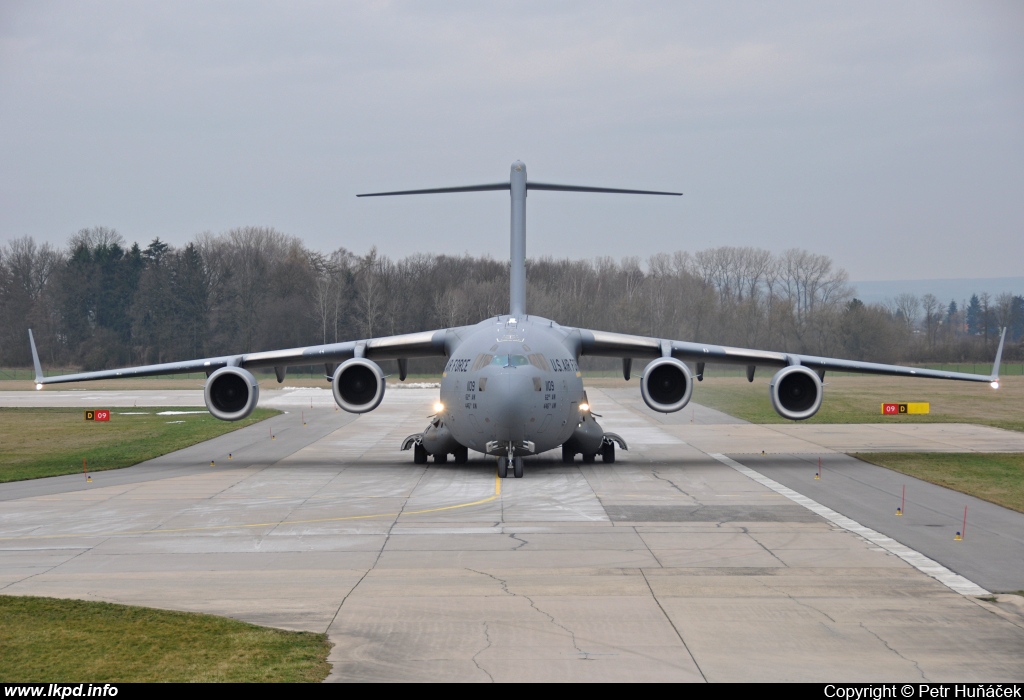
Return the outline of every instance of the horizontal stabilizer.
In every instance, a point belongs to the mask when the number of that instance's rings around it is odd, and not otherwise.
[[[559,191],[582,192],[607,193],[642,194],[659,195],[682,196],[682,193],[675,192],[653,191],[629,189],[607,188],[569,185],[565,185],[527,181],[526,186],[526,190],[540,190]]]
[[[604,193],[642,194],[657,195],[682,196],[683,193],[659,191],[567,185],[526,181],[526,190],[537,190]],[[510,183],[495,183],[489,184],[397,191],[357,194],[356,197],[368,197],[402,195],[449,193],[506,190],[510,190]]]
[[[450,193],[484,191],[505,190],[510,190],[510,183],[505,182],[503,183],[498,183],[453,187],[437,188],[384,192],[360,194],[355,195],[358,197],[366,197],[419,194]]]

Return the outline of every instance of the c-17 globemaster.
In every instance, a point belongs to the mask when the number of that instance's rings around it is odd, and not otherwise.
[[[621,437],[603,430],[592,415],[577,362],[584,356],[621,358],[624,379],[629,379],[633,359],[649,360],[640,379],[641,396],[648,407],[665,414],[681,410],[691,398],[695,377],[701,380],[706,362],[746,366],[747,379],[752,382],[756,366],[778,368],[770,383],[771,406],[783,417],[799,421],[814,416],[822,403],[824,374],[827,370],[899,376],[988,382],[996,389],[1005,333],[1004,328],[990,376],[714,345],[563,326],[526,312],[525,204],[528,190],[670,195],[677,193],[528,182],[524,163],[513,162],[509,181],[489,184],[365,194],[375,196],[509,190],[511,199],[510,313],[489,318],[475,325],[329,344],[57,376],[45,377],[29,330],[38,390],[46,384],[206,371],[204,398],[211,415],[230,422],[247,417],[258,403],[259,385],[251,369],[273,367],[280,384],[288,367],[323,363],[338,407],[356,414],[373,411],[383,400],[387,380],[377,360],[397,360],[400,378],[404,382],[409,358],[447,357],[435,413],[424,432],[407,437],[401,448],[413,450],[415,463],[444,463],[451,454],[456,464],[467,462],[469,449],[497,457],[499,477],[523,475],[523,458],[561,447],[563,462],[572,462],[579,453],[584,461],[614,462],[616,446],[628,449]]]

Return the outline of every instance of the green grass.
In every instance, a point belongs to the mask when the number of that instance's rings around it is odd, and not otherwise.
[[[327,657],[331,646],[325,634],[276,630],[219,617],[105,603],[34,597],[0,596],[0,679],[7,683],[44,682],[320,682],[330,673]]]
[[[160,411],[191,410],[189,408],[113,408],[110,422],[85,422],[82,408],[0,408],[0,482],[82,473],[84,457],[90,472],[122,468],[184,448],[268,418],[280,412],[269,409],[256,409],[249,418],[235,422],[220,421],[208,413],[159,416]]]
[[[971,423],[1024,432],[1024,377],[1002,377],[1000,390],[993,390],[987,384],[937,380],[905,379],[865,376],[827,376],[823,404],[818,414],[804,422],[815,424],[846,423]],[[858,453],[860,459],[1024,513],[1024,454]],[[758,380],[752,385],[743,378],[711,376],[695,386],[693,401],[755,423],[777,424],[790,422],[776,414],[770,404],[767,379]],[[926,415],[885,416],[881,414],[881,402],[930,402],[932,411]]]
[[[974,423],[1024,432],[1024,377],[1004,377],[998,390],[991,389],[987,384],[939,380],[866,376],[827,376],[822,407],[816,415],[804,422],[815,424],[844,423]],[[754,423],[774,424],[791,422],[777,414],[771,407],[768,384],[770,376],[756,379],[752,385],[743,378],[709,375],[704,381],[695,384],[692,401]],[[932,411],[926,415],[885,416],[880,413],[882,402],[929,402]]]
[[[972,453],[962,454],[940,453],[857,453],[856,458],[982,499],[1024,513],[1024,453]]]

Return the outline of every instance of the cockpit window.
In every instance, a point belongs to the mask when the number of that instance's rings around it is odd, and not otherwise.
[[[526,356],[522,355],[497,355],[490,361],[491,366],[508,367],[516,367],[528,365],[530,362]]]
[[[494,356],[490,354],[482,354],[478,355],[470,371],[477,371],[490,364]]]

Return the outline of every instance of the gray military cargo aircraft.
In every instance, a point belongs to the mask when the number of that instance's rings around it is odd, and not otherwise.
[[[250,369],[273,367],[280,384],[289,366],[324,364],[338,407],[356,414],[373,411],[383,400],[387,381],[378,360],[396,360],[404,382],[409,358],[447,357],[435,413],[425,431],[405,439],[401,449],[412,449],[416,464],[446,462],[450,454],[458,465],[467,461],[469,449],[497,457],[499,477],[523,475],[523,458],[561,447],[563,462],[571,463],[579,453],[584,462],[615,461],[616,446],[628,449],[621,437],[603,430],[591,412],[578,363],[582,355],[621,358],[624,379],[629,379],[633,359],[649,360],[639,381],[642,400],[654,411],[669,413],[681,410],[691,398],[695,377],[701,380],[706,362],[746,366],[747,379],[752,382],[757,366],[778,368],[768,388],[773,408],[784,418],[803,421],[817,413],[823,398],[822,378],[827,370],[899,376],[987,382],[996,389],[1005,334],[1003,330],[991,375],[978,375],[680,341],[563,326],[526,312],[525,204],[528,190],[668,195],[680,193],[550,184],[528,181],[524,163],[513,162],[509,181],[490,184],[365,194],[359,197],[508,190],[511,198],[510,312],[468,326],[313,346],[48,377],[44,377],[32,335],[29,331],[38,390],[49,384],[206,371],[204,398],[211,415],[230,422],[247,417],[258,403],[259,385]]]

